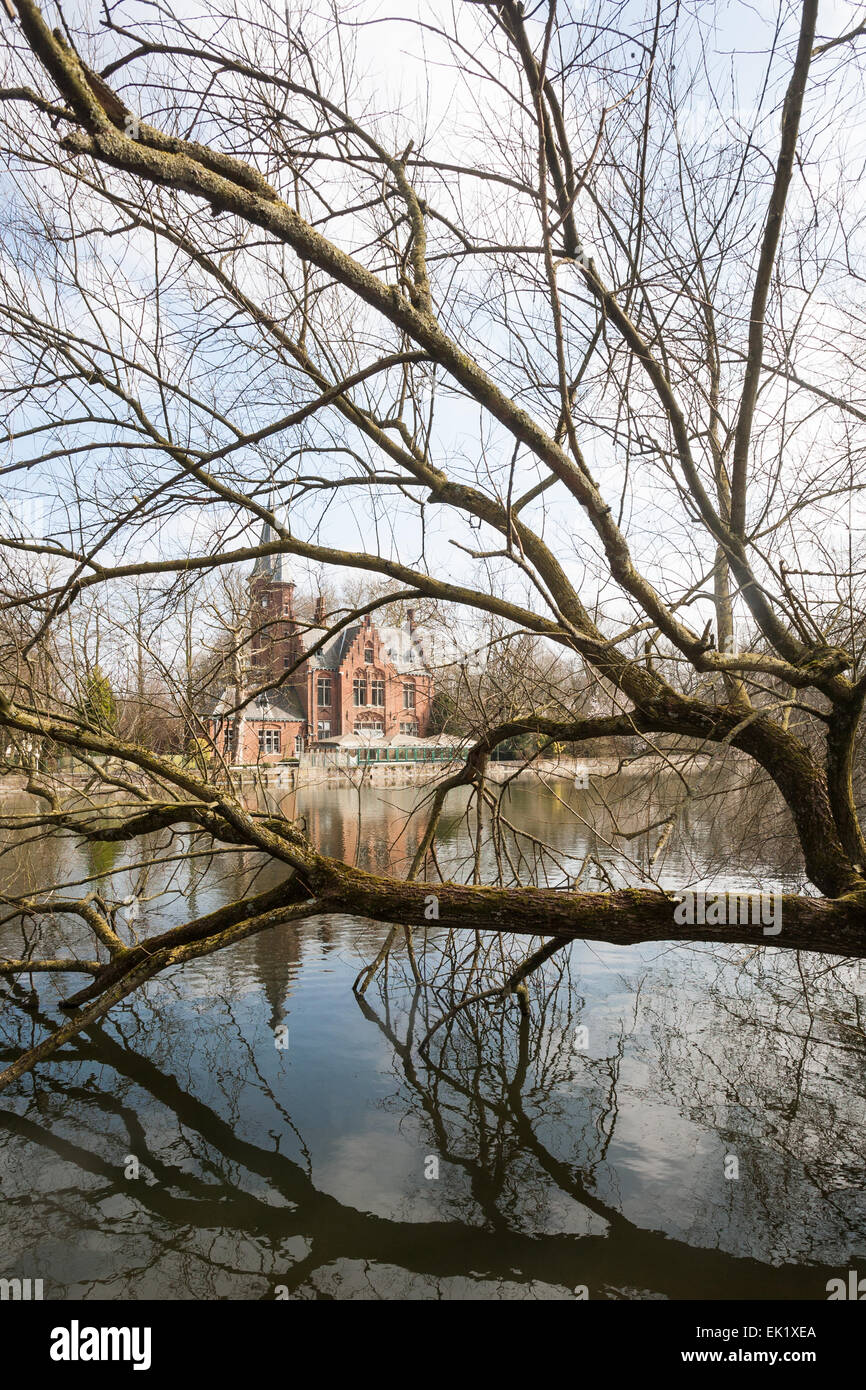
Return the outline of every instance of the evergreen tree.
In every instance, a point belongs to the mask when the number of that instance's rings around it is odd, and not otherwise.
[[[117,724],[118,714],[116,699],[108,678],[102,671],[100,666],[96,665],[88,673],[79,707],[79,713],[86,722],[97,729],[115,730]]]

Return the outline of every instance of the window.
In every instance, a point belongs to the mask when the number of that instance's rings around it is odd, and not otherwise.
[[[260,752],[269,753],[279,753],[281,750],[281,731],[268,729],[258,731],[258,744]]]
[[[419,732],[419,727],[417,722],[405,722],[400,724],[400,733],[403,734],[417,736]]]
[[[294,742],[294,749],[296,754],[300,754],[303,750],[303,738],[301,734],[296,734]]]
[[[318,682],[317,693],[317,702],[319,707],[327,707],[331,705],[331,678],[320,678]]]
[[[261,608],[268,608],[268,600],[267,596],[261,598]]]
[[[385,682],[381,679],[374,679],[371,683],[371,694],[370,701],[371,705],[384,707],[385,703]]]
[[[329,738],[331,733],[331,725],[330,721],[318,721],[317,728],[317,735],[320,740],[323,739]]]
[[[375,658],[374,653],[374,648],[368,645],[365,649],[364,658],[365,664],[373,664]]]
[[[384,724],[380,721],[374,721],[364,723],[356,722],[354,725],[354,732],[356,735],[365,734],[372,736],[382,736],[384,733]]]
[[[287,655],[283,657],[283,665],[285,669],[288,669],[291,663],[291,658]]]
[[[232,750],[233,736],[233,731],[231,723],[228,721],[225,725],[223,732],[223,751],[228,752]]]
[[[366,685],[366,679],[363,677],[355,677],[353,681],[353,697],[355,706],[363,706],[367,704]]]
[[[415,689],[414,684],[407,683],[403,685],[403,705],[404,709],[415,709]]]

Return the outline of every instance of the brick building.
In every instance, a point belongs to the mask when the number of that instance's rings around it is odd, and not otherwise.
[[[217,703],[209,722],[209,734],[219,754],[234,765],[277,761],[352,734],[364,740],[425,737],[428,732],[434,680],[425,660],[424,637],[410,609],[403,627],[379,625],[368,615],[330,638],[326,631],[322,601],[318,599],[312,626],[299,620],[295,610],[295,585],[288,571],[286,555],[258,557],[250,578],[250,631],[248,663]],[[269,526],[264,526],[262,544],[278,539]],[[248,700],[235,712],[248,691]]]

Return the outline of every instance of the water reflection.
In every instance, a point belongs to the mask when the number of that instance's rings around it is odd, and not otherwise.
[[[554,954],[530,980],[530,1012],[475,996],[528,948],[526,942],[445,938],[434,926],[418,946],[426,988],[419,992],[400,951],[360,1003],[350,983],[381,937],[380,926],[345,918],[313,920],[252,939],[151,986],[6,1095],[0,1125],[7,1272],[43,1278],[52,1297],[252,1298],[447,1297],[571,1298],[584,1286],[590,1297],[826,1298],[825,1282],[866,1259],[864,1051],[861,966],[767,950],[576,945]],[[360,804],[352,790],[320,789],[289,809],[304,814],[322,847],[379,868],[410,861],[423,826],[404,817],[418,793],[392,788],[366,792]],[[195,906],[199,912],[279,872],[242,853],[166,866],[147,884],[145,929],[159,931]],[[732,852],[744,826],[734,810],[710,824],[693,800],[686,827],[661,868],[674,879],[714,880],[726,853],[730,883],[795,883],[799,866]],[[611,847],[603,808],[581,829],[586,803],[521,786],[512,789],[509,816],[543,834],[572,864],[593,849],[607,873],[629,876]],[[49,995],[42,1014],[2,1008],[2,1059],[53,1020]],[[468,830],[458,805],[444,828],[441,865],[449,874],[468,861]],[[118,868],[66,846],[63,863],[69,877]],[[22,881],[38,871],[30,849],[4,871]],[[659,836],[629,843],[629,855],[649,861]],[[140,875],[131,868],[115,880],[119,898]],[[140,846],[121,851],[121,864],[142,858]],[[275,1046],[279,1026],[288,1027],[288,1049]],[[126,1176],[131,1155],[142,1165],[138,1179]],[[734,1156],[740,1177],[724,1176]]]

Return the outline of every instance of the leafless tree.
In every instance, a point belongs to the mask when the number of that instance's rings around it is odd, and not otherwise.
[[[4,603],[30,630],[24,656],[88,602],[150,579],[186,585],[269,552],[389,580],[407,593],[486,615],[579,658],[608,699],[610,713],[527,708],[485,731],[445,788],[483,782],[486,759],[502,741],[527,732],[571,744],[676,736],[694,749],[731,749],[760,768],[787,809],[813,892],[786,900],[783,944],[841,955],[866,955],[866,851],[852,771],[866,686],[862,665],[862,278],[857,121],[861,24],[821,33],[817,0],[783,1],[727,68],[698,10],[672,5],[465,3],[386,22],[361,10],[218,3],[194,21],[152,3],[95,5],[74,28],[53,28],[33,0],[13,0],[4,83],[6,182],[15,188],[0,251],[8,486],[47,482],[56,500],[49,538],[8,537],[9,555],[50,557],[52,579]],[[92,979],[68,999],[74,1015],[2,1074],[7,1084],[159,972],[293,917],[347,911],[406,926],[423,923],[431,885],[415,877],[435,843],[439,793],[411,876],[383,878],[326,858],[295,824],[249,808],[219,780],[89,724],[49,692],[0,682],[0,724],[113,766],[113,804],[78,810],[45,778],[30,781],[39,808],[2,824],[121,840],[186,823],[216,844],[248,846],[286,866],[285,882],[137,945],[122,939],[93,899],[63,902],[95,933],[95,957],[6,961],[5,972],[85,971]],[[436,883],[439,921],[454,928],[626,941],[701,937],[766,945],[759,926],[675,926],[668,894],[649,888],[608,895],[479,883]],[[403,63],[400,103],[363,66],[388,36]],[[60,910],[52,895],[27,901],[30,914]],[[276,539],[255,543],[264,522]]]

